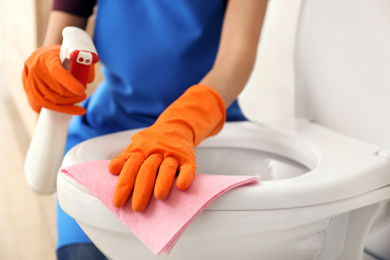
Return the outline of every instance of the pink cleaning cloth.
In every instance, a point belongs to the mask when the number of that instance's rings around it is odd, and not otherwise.
[[[62,173],[74,179],[84,186],[92,193],[110,210],[156,255],[162,253],[169,254],[185,229],[214,199],[231,189],[242,185],[258,183],[258,178],[251,176],[228,176],[201,174],[196,174],[195,178],[191,186],[185,191],[178,190],[175,185],[166,199],[159,201],[153,197],[148,206],[143,212],[138,213],[134,211],[131,206],[131,197],[128,201],[122,208],[117,208],[113,205],[112,200],[117,181],[118,176],[109,173],[108,168],[109,161],[90,161],[75,165],[62,169]]]

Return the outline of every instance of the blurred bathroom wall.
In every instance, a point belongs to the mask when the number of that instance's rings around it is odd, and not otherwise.
[[[47,23],[51,0],[0,0],[1,52],[1,65],[2,77],[4,81],[2,88],[7,87],[6,91],[11,95],[14,104],[21,117],[23,124],[30,136],[31,136],[35,125],[36,115],[30,108],[26,99],[21,81],[21,75],[24,61],[32,51],[38,47],[42,42],[46,28],[45,24]]]
[[[6,96],[8,95],[7,91],[9,90],[5,87],[4,78],[2,58],[2,51],[0,51],[0,95],[2,96]],[[0,50],[2,50],[2,45],[3,47],[2,40],[1,36],[2,34],[2,27],[1,18],[0,20]],[[2,7],[0,4],[0,11]],[[0,14],[1,16],[1,12]]]

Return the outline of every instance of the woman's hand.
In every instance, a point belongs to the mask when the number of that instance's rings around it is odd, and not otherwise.
[[[69,71],[64,69],[59,59],[60,45],[49,45],[51,46],[42,47],[34,51],[31,55],[25,62],[22,78],[25,91],[30,105],[35,111],[39,113],[42,107],[52,110],[64,113],[78,115],[85,114],[85,109],[74,104],[86,99],[85,88]],[[94,69],[91,65],[88,81],[89,82],[93,81]]]
[[[196,170],[195,152],[194,148],[204,139],[219,132],[225,121],[225,106],[219,94],[212,88],[202,85],[195,85],[190,88],[164,111],[153,125],[146,129],[139,132],[132,137],[132,143],[119,155],[112,160],[109,165],[109,172],[119,175],[118,181],[114,195],[113,202],[116,207],[122,207],[133,192],[132,206],[135,211],[143,211],[147,206],[154,190],[154,196],[161,200],[167,197],[173,185],[176,172],[178,175],[176,186],[181,190],[187,189],[192,183]]]

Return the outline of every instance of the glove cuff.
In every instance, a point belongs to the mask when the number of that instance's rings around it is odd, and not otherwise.
[[[179,123],[182,125],[184,124],[190,128],[192,132],[193,144],[196,146],[207,137],[217,134],[222,128],[226,119],[226,111],[224,103],[217,91],[210,87],[205,85],[194,85],[189,88],[161,114],[157,121],[173,122]]]

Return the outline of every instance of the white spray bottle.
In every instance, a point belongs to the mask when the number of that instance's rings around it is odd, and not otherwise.
[[[50,195],[56,191],[56,185],[57,175],[63,159],[67,137],[69,122],[72,115],[57,112],[42,108],[34,132],[26,157],[24,168],[25,178],[30,188],[35,192],[42,195]],[[67,27],[62,31],[63,40],[59,57],[64,67],[68,69],[85,87],[87,83],[88,73],[90,65],[96,63],[99,59],[93,42],[89,35],[83,30],[76,27]]]

